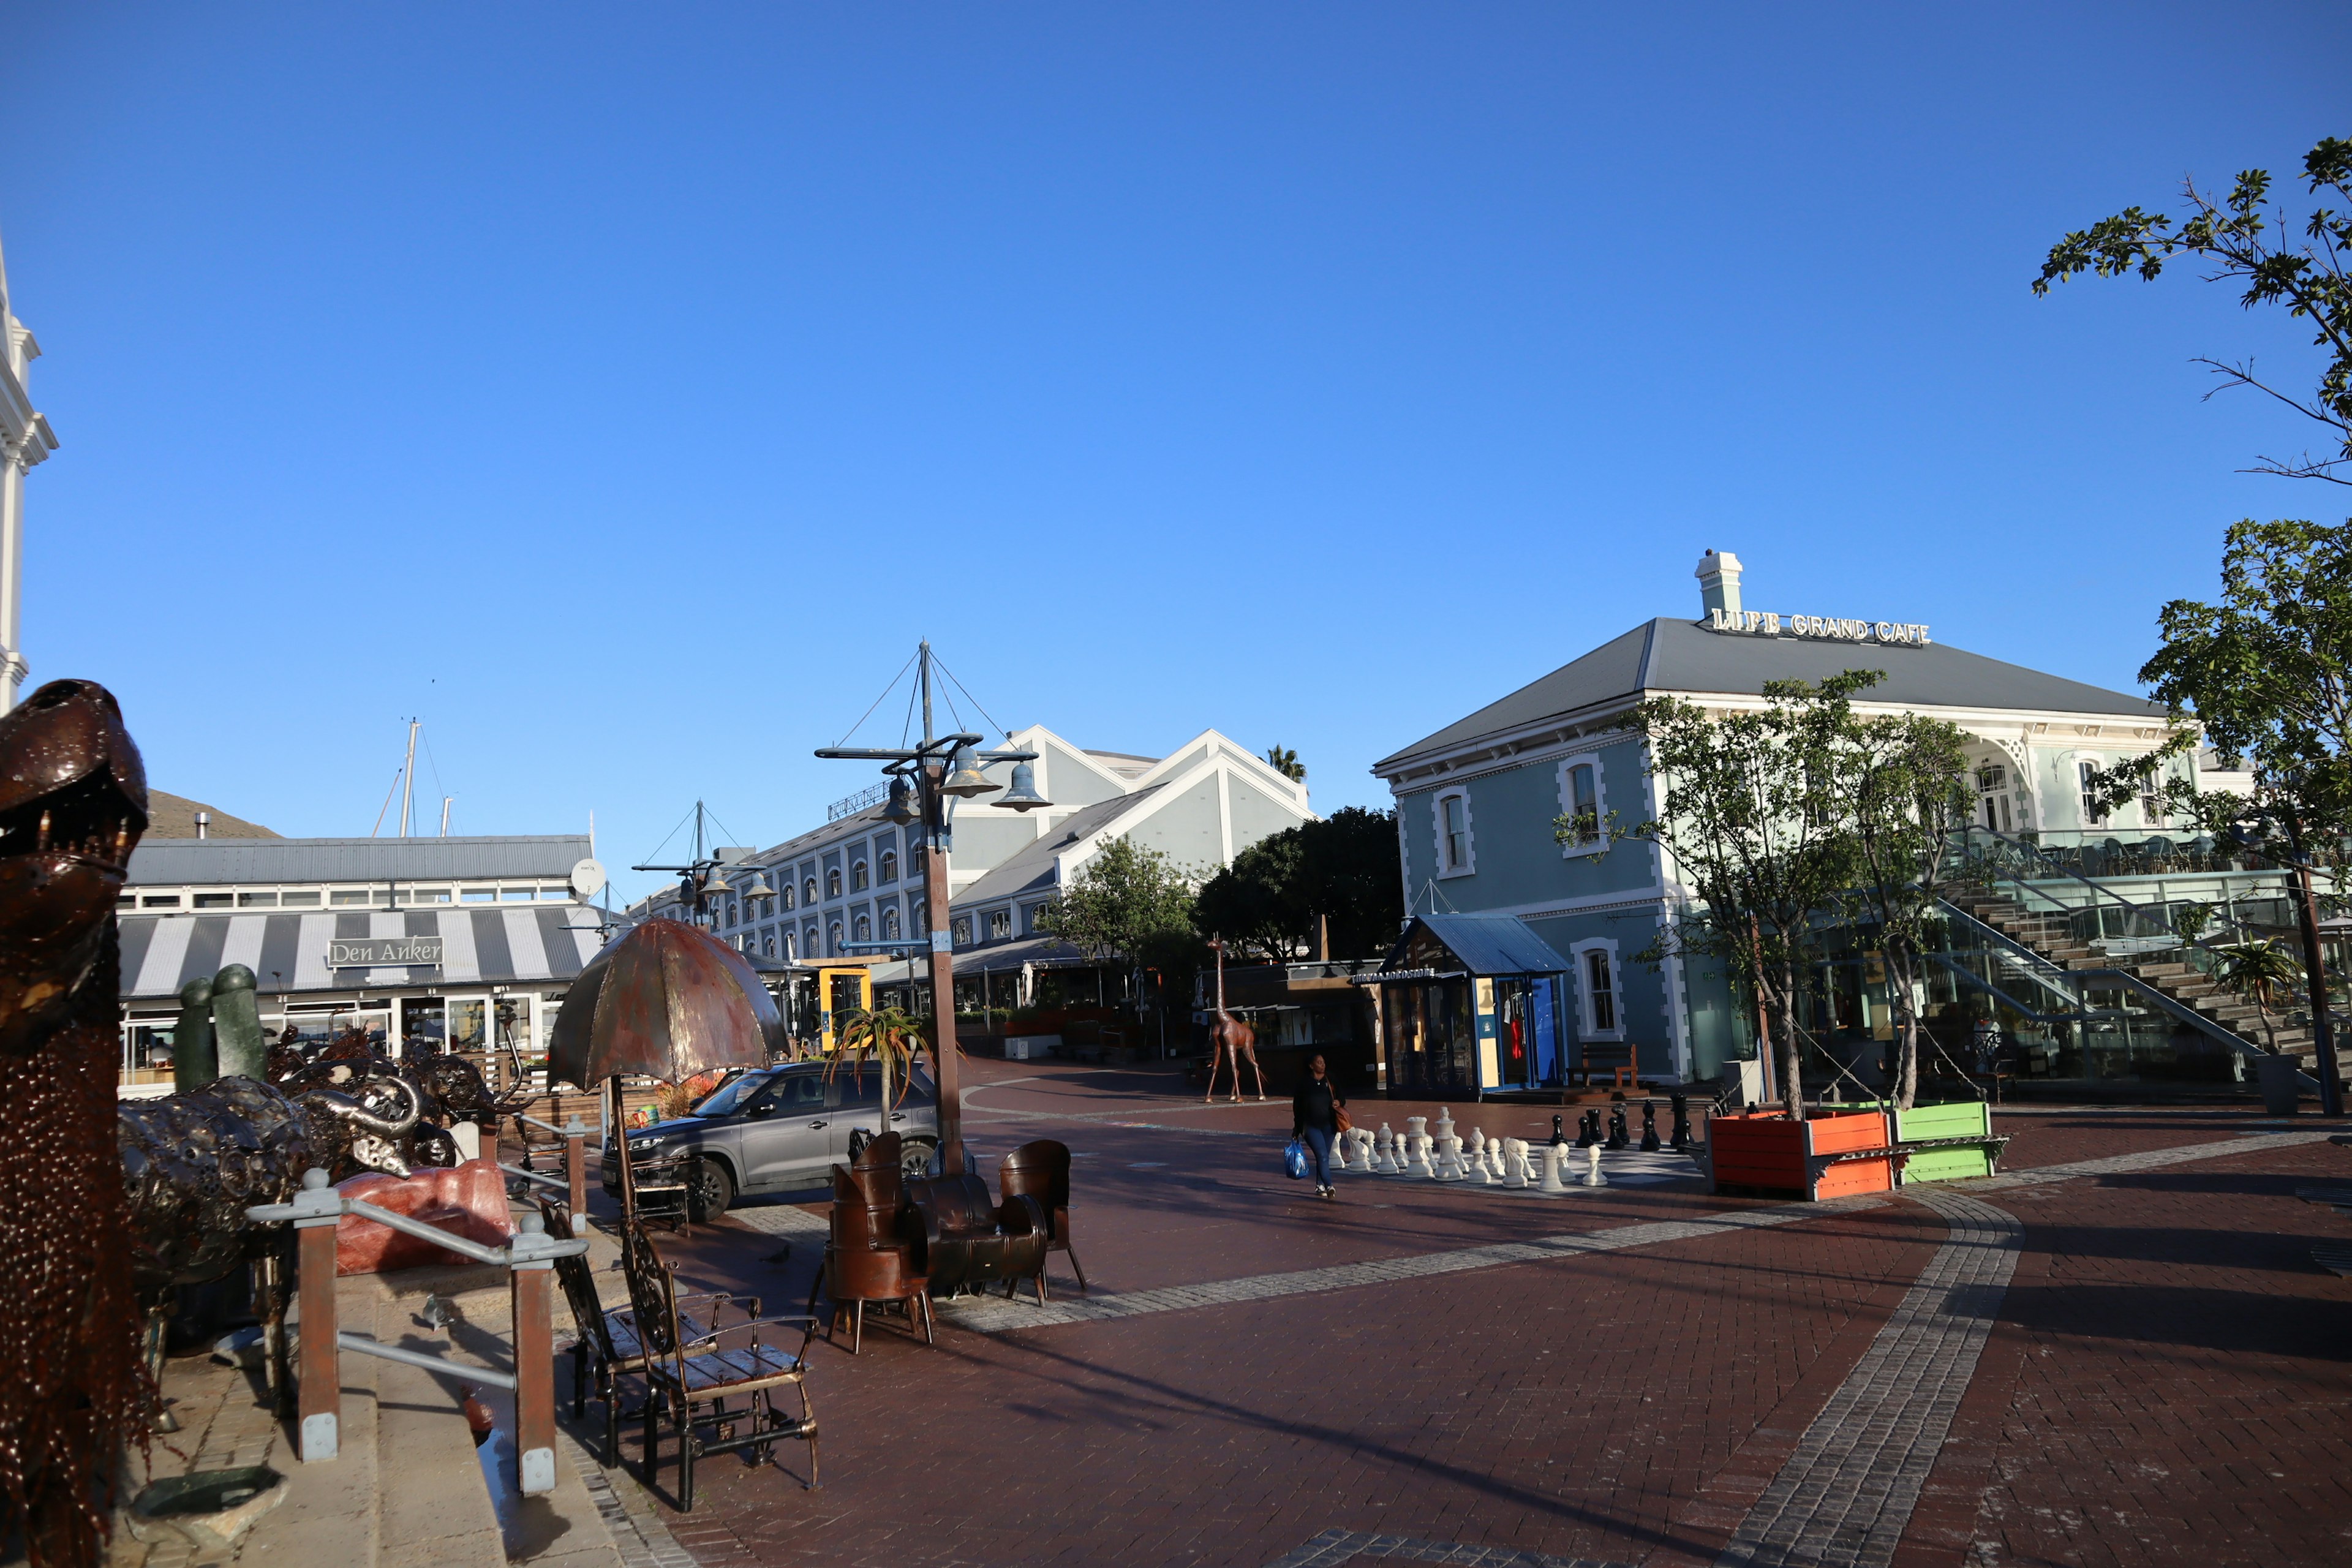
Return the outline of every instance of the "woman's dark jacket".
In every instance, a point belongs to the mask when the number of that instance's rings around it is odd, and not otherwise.
[[[1338,1096],[1328,1079],[1319,1083],[1310,1079],[1294,1096],[1294,1136],[1309,1128],[1318,1129],[1328,1135],[1336,1135],[1337,1127],[1335,1105],[1345,1105],[1344,1097]]]

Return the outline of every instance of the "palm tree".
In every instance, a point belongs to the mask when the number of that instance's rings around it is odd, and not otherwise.
[[[1307,776],[1307,769],[1299,763],[1296,750],[1275,745],[1269,748],[1265,759],[1274,769],[1295,782],[1304,782]]]
[[[856,1059],[857,1076],[861,1080],[866,1058],[873,1058],[882,1076],[882,1097],[886,1112],[897,1107],[917,1057],[928,1046],[919,1021],[910,1014],[896,1007],[847,1012],[837,1030],[838,1047],[824,1076],[830,1082],[845,1060]]]
[[[2275,987],[2300,980],[2304,970],[2294,955],[2270,940],[2252,940],[2221,949],[2227,962],[2221,977],[2226,985],[2255,1001],[2271,1053],[2276,1054],[2275,1036],[2270,1012]]]

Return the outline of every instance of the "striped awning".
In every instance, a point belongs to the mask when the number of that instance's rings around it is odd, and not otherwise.
[[[246,964],[264,992],[323,992],[373,988],[568,983],[601,947],[595,911],[575,904],[534,907],[138,916],[121,917],[123,997],[128,1000],[172,999],[190,978],[210,978],[229,963]],[[330,966],[330,944],[338,941],[439,939],[443,962],[364,968]]]

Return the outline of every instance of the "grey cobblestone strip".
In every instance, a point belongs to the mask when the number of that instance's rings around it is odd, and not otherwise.
[[[1301,1547],[1268,1563],[1265,1568],[1334,1568],[1360,1557],[1462,1565],[1465,1568],[1622,1568],[1618,1565],[1592,1560],[1561,1558],[1536,1552],[1463,1544],[1432,1542],[1407,1538],[1332,1529],[1324,1531]]]
[[[1717,1562],[1717,1568],[1883,1568],[1890,1563],[1976,1367],[2017,1261],[2024,1227],[2013,1215],[1961,1194],[1923,1184],[1906,1194],[1946,1217],[1950,1234],[1863,1357],[1807,1429],[1793,1454],[1739,1526]]]
[[[1375,1285],[1505,1265],[1545,1261],[1644,1247],[1821,1217],[1883,1204],[1883,1198],[1855,1198],[1825,1203],[1796,1203],[1688,1221],[1659,1222],[1501,1244],[1113,1295],[1101,1294],[1038,1306],[989,1298],[967,1298],[941,1304],[940,1310],[958,1326],[984,1333],[1092,1321]]]

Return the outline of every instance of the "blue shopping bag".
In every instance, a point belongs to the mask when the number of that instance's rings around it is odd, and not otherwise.
[[[1285,1173],[1293,1180],[1304,1179],[1309,1172],[1309,1157],[1307,1150],[1300,1141],[1294,1139],[1286,1144],[1284,1156]]]

